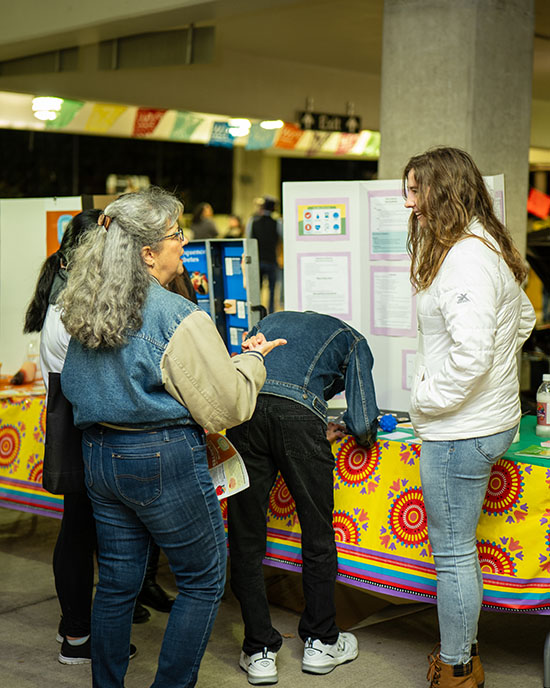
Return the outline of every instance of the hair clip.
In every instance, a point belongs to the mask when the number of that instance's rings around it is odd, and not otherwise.
[[[106,215],[103,213],[101,213],[98,218],[97,223],[99,226],[103,226],[106,231],[108,230],[112,219],[111,217]]]

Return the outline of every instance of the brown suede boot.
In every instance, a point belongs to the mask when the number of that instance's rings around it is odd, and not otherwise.
[[[484,688],[485,680],[484,670],[479,656],[478,645],[477,643],[471,645],[472,664],[473,670],[473,674],[479,688]]]
[[[440,660],[439,652],[428,655],[430,665],[427,676],[427,680],[430,681],[430,688],[477,688],[477,684],[472,672],[472,659],[466,664],[451,665],[446,664]]]

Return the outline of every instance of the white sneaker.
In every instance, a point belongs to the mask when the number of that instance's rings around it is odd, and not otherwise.
[[[277,652],[270,652],[265,648],[261,651],[248,656],[243,650],[240,656],[239,665],[248,675],[248,682],[253,685],[261,685],[274,684],[278,682],[278,677],[276,663]]]
[[[319,639],[313,640],[309,637],[305,643],[302,665],[302,671],[317,674],[326,674],[330,672],[338,665],[352,661],[358,656],[358,646],[356,637],[353,634],[345,632],[340,632],[336,643],[332,645],[322,643]]]

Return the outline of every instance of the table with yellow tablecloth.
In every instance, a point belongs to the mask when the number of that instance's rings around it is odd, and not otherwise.
[[[44,387],[40,384],[12,387],[5,379],[0,381],[0,506],[18,510],[61,518],[63,510],[63,497],[46,492],[42,486],[42,475],[45,429],[45,407]]]
[[[419,445],[411,436],[413,431],[398,428],[396,432],[380,436],[373,449],[367,452],[349,436],[334,443],[335,467],[334,476],[335,506],[333,520],[338,550],[338,580],[358,588],[422,602],[436,602],[435,577],[419,475]],[[508,454],[494,465],[477,533],[479,554],[484,578],[484,607],[488,609],[550,614],[550,460],[516,456],[515,452],[541,442],[534,433],[534,416],[522,420],[521,443],[512,446]],[[61,518],[63,509],[63,497],[46,492],[41,485],[45,426],[45,398],[30,387],[9,391],[4,380],[0,385],[0,506]],[[293,571],[301,569],[300,527],[291,495],[279,475],[269,498],[266,564]],[[221,501],[224,517],[228,505]]]
[[[436,602],[436,583],[419,474],[420,445],[412,439],[392,440],[392,433],[381,436],[373,449],[366,452],[349,436],[334,443],[335,466],[334,477],[335,503],[333,520],[338,550],[338,580],[358,588],[422,602]],[[540,440],[534,433],[534,417],[527,417],[522,422],[521,443],[512,446],[508,454],[493,467],[477,533],[478,549],[484,580],[484,609],[550,614],[550,460],[515,456],[515,452]],[[301,566],[300,529],[293,500],[280,475],[270,495],[268,515],[268,541],[265,564],[299,572]]]

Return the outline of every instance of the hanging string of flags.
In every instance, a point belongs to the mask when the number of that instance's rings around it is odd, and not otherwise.
[[[35,122],[34,127],[73,133],[103,134],[198,143],[224,147],[243,146],[248,150],[277,149],[302,152],[309,157],[325,153],[337,156],[350,155],[378,158],[380,150],[380,132],[360,129],[361,119],[353,115],[344,116],[302,112],[297,122],[252,122],[243,130],[237,130],[227,121],[217,116],[192,112],[101,103],[95,103],[63,99],[54,116],[39,124]]]

